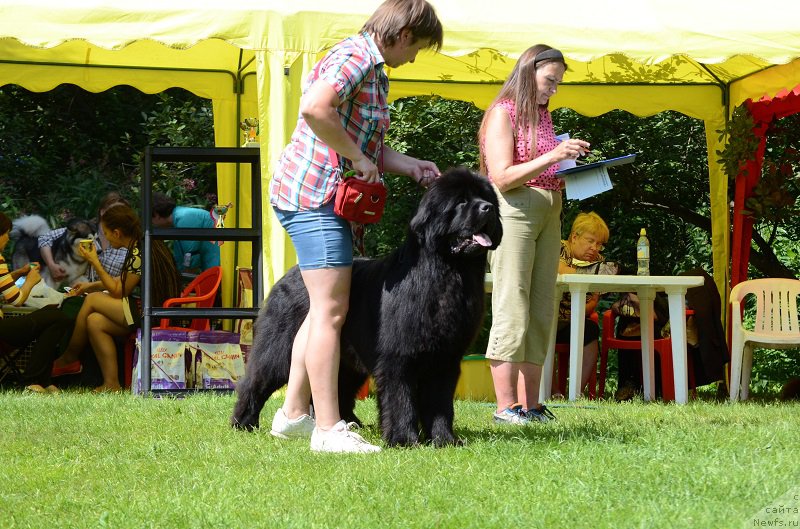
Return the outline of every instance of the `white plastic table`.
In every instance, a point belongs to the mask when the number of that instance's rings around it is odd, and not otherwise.
[[[687,354],[685,322],[685,294],[688,288],[702,285],[704,280],[702,276],[655,276],[560,274],[557,281],[556,310],[564,292],[568,290],[571,296],[569,399],[574,401],[581,393],[580,383],[583,358],[583,343],[585,312],[585,297],[588,292],[636,292],[640,300],[640,324],[642,340],[642,358],[644,399],[649,401],[653,398],[655,384],[654,369],[654,359],[653,302],[656,292],[664,292],[668,295],[675,388],[675,403],[686,404],[688,399]],[[548,352],[542,373],[552,373],[555,350],[556,317],[548,346]],[[552,377],[543,376],[540,391],[540,401],[546,400],[551,396]]]

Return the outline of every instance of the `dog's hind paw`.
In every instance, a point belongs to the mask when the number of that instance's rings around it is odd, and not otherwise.
[[[353,423],[359,428],[363,428],[364,424],[352,411],[348,412],[342,412],[340,409],[340,415],[342,420],[349,424]]]

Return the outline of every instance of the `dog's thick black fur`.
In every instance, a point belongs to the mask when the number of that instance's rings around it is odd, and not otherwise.
[[[420,443],[420,428],[425,439],[439,446],[455,443],[453,401],[462,357],[479,330],[484,314],[484,280],[487,250],[496,248],[503,237],[496,195],[486,179],[463,168],[449,170],[429,187],[411,221],[407,238],[402,246],[386,257],[373,260],[359,259],[354,262],[349,312],[343,328],[339,380],[340,413],[344,420],[359,422],[354,413],[356,393],[370,373],[376,382],[382,436],[387,444],[407,446]],[[288,381],[293,340],[308,311],[308,298],[299,270],[296,266],[274,285],[255,323],[254,341],[245,376],[237,387],[238,398],[231,421],[234,427],[250,430],[259,426],[259,417],[266,400]]]

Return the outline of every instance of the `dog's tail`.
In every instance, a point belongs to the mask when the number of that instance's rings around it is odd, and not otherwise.
[[[42,217],[38,215],[29,215],[15,219],[12,223],[12,228],[9,236],[11,240],[18,240],[25,236],[36,238],[50,231],[50,227],[47,221]]]

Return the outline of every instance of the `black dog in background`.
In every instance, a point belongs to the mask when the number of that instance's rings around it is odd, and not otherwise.
[[[77,248],[81,239],[96,238],[96,226],[91,221],[74,218],[67,221],[66,228],[62,234],[54,240],[51,249],[54,261],[64,268],[67,273],[67,277],[57,284],[52,278],[43,261],[38,245],[38,237],[50,231],[47,221],[38,215],[31,215],[14,219],[10,238],[15,241],[14,251],[12,257],[12,264],[15,269],[20,268],[31,262],[39,262],[42,267],[42,278],[51,288],[57,288],[61,284],[69,285],[85,277],[88,267],[88,262],[80,254]]]
[[[416,445],[420,440],[420,429],[425,439],[439,446],[455,443],[453,401],[462,358],[479,330],[484,316],[486,252],[500,244],[502,233],[496,194],[486,179],[466,169],[450,169],[429,187],[411,221],[407,238],[402,246],[386,257],[373,260],[359,259],[354,262],[349,311],[342,332],[339,377],[339,399],[341,418],[358,422],[354,412],[356,393],[371,373],[376,382],[382,437],[388,445]],[[254,340],[245,376],[237,386],[238,398],[231,421],[234,427],[250,430],[259,426],[259,415],[267,399],[288,381],[293,340],[308,311],[309,299],[298,268],[294,267],[274,285],[255,323]]]

